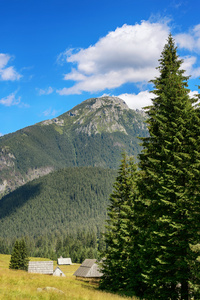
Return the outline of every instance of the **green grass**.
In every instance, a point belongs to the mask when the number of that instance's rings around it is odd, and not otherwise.
[[[83,281],[76,280],[73,274],[80,265],[76,264],[69,266],[59,266],[61,270],[65,273],[66,277],[58,277],[47,275],[36,274],[28,273],[24,271],[16,270],[9,270],[10,255],[4,255],[0,254],[0,299],[4,300],[23,299],[49,299],[54,300],[58,299],[79,300],[116,300],[131,299],[136,300],[136,298],[126,298],[116,295],[109,293],[103,292],[98,290],[98,287]],[[31,258],[31,260],[49,260],[42,258]],[[52,287],[56,290],[45,290],[46,287]],[[54,267],[56,267],[56,262],[54,262]],[[38,289],[42,289],[39,292]]]

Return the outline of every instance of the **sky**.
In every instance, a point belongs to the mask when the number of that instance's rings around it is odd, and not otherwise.
[[[45,120],[54,118],[64,113],[83,101],[93,97],[100,97],[104,95],[117,96],[124,100],[131,109],[139,109],[150,104],[152,96],[150,91],[154,88],[149,81],[158,76],[159,59],[170,32],[176,42],[178,54],[183,61],[182,67],[190,77],[188,82],[191,95],[198,93],[198,86],[200,82],[200,20],[199,16],[200,4],[199,0],[142,0],[138,1],[132,0],[24,0],[0,0],[0,136],[4,135]]]

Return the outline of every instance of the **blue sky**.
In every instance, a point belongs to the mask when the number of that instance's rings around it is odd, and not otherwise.
[[[183,68],[190,77],[189,86],[192,94],[198,91],[200,72],[200,20],[199,15],[200,5],[198,0],[139,0],[114,0],[75,0],[71,1],[65,0],[0,0],[0,135],[7,134],[44,120],[54,118],[67,111],[79,103],[91,97],[99,97],[103,95],[119,96],[126,101],[130,108],[140,108],[151,103],[149,91],[153,88],[148,82],[157,75],[158,60],[169,33],[171,32],[178,46],[178,53],[184,60]]]

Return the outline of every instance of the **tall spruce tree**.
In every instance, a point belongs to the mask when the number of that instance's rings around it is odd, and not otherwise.
[[[133,218],[134,219],[133,210],[135,194],[137,194],[135,181],[137,176],[137,170],[136,166],[131,158],[127,158],[124,153],[123,156],[114,187],[113,192],[110,197],[110,204],[108,208],[108,217],[105,236],[106,250],[102,256],[104,257],[102,266],[103,276],[101,280],[100,286],[102,289],[106,289],[116,291],[123,289],[126,289],[129,284],[130,278],[129,270],[131,245],[133,241],[131,234],[134,228]]]
[[[173,38],[170,34],[160,58],[159,76],[153,80],[155,98],[152,99],[153,105],[147,108],[148,119],[149,137],[143,139],[143,148],[139,165],[143,177],[139,182],[139,190],[145,210],[145,223],[140,222],[141,231],[140,238],[140,253],[143,281],[147,287],[144,299],[182,299],[187,300],[194,296],[198,288],[200,273],[197,258],[199,254],[194,248],[200,240],[200,232],[199,228],[200,214],[200,141],[199,135],[200,125],[197,109],[192,105],[194,101],[189,98],[189,92],[187,83],[188,77],[184,76],[184,72],[181,67],[183,61],[179,59]]]

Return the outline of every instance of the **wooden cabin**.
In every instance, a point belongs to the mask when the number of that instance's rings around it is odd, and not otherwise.
[[[59,267],[56,267],[54,271],[53,272],[53,276],[55,276],[66,277],[66,276],[63,272]]]
[[[71,258],[63,258],[61,255],[61,257],[57,259],[57,264],[60,265],[71,265],[72,263]]]
[[[99,267],[96,259],[85,259],[83,263],[81,265],[76,271],[73,275],[76,276],[77,279],[86,279],[90,281],[97,280],[99,280],[103,274],[99,269]]]

